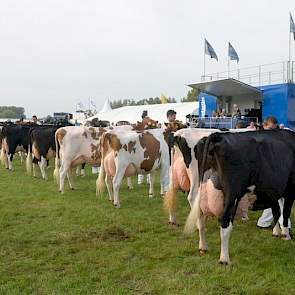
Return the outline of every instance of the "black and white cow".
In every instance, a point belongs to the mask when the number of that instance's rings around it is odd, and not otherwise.
[[[22,125],[10,124],[12,125],[7,125],[3,126],[2,131],[2,147],[3,151],[2,154],[3,160],[6,164],[6,168],[10,170],[13,170],[12,162],[14,154],[19,151],[26,152],[28,151],[29,139],[29,132],[32,125]]]
[[[251,189],[255,191],[256,199],[253,205],[254,210],[272,208],[274,223],[273,234],[276,236],[280,235],[280,229],[278,223],[280,212],[278,201],[282,196],[285,200],[283,211],[283,218],[282,237],[287,240],[291,239],[288,227],[288,220],[294,200],[295,180],[295,133],[287,130],[265,130],[257,132],[229,133],[216,133],[200,141],[194,149],[198,159],[201,185],[195,202],[186,223],[185,232],[192,232],[197,225],[199,232],[199,252],[207,252],[207,246],[205,238],[205,224],[206,216],[210,213],[218,216],[220,221],[221,250],[220,257],[220,263],[226,264],[230,263],[229,254],[229,239],[236,210],[241,197]],[[214,175],[215,181],[222,190],[224,197],[214,201],[216,206],[223,209],[214,213],[210,206],[210,193],[202,192],[202,185],[208,180],[206,176],[209,172]]]
[[[36,177],[35,165],[39,165],[42,177],[45,180],[49,180],[46,173],[46,169],[49,159],[55,157],[55,153],[56,149],[55,144],[55,133],[59,126],[43,126],[42,128],[40,127],[31,128],[29,132],[29,137],[30,139],[26,164],[27,173],[30,175],[33,167],[33,176]]]
[[[171,151],[171,166],[169,188],[165,196],[164,203],[164,207],[169,213],[169,223],[176,224],[176,214],[177,194],[177,190],[181,190],[189,193],[187,198],[191,208],[199,189],[199,182],[198,159],[194,150],[195,147],[202,138],[207,137],[211,134],[217,132],[224,132],[224,130],[216,129],[188,128],[186,129],[182,129],[169,136],[169,147],[175,149]],[[239,217],[246,220],[248,219],[247,212],[247,195],[246,194],[239,207]],[[235,132],[246,132],[248,129],[232,129],[226,131]],[[215,194],[222,194],[221,190],[216,190]]]
[[[39,165],[42,177],[44,180],[48,180],[46,172],[46,168],[48,165],[50,159],[55,157],[56,148],[55,141],[55,131],[61,127],[68,126],[73,126],[65,122],[52,125],[41,125],[32,127],[29,131],[29,144],[26,165],[27,172],[30,176],[33,168],[33,176],[36,177],[36,172],[35,165]]]

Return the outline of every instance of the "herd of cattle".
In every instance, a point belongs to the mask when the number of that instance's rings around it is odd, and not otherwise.
[[[273,235],[282,237],[287,240],[291,239],[288,227],[288,223],[294,199],[292,193],[295,189],[295,132],[288,130],[271,130],[249,131],[245,129],[226,130],[187,128],[178,121],[169,123],[163,128],[156,128],[156,122],[148,118],[139,124],[112,127],[56,126],[22,125],[10,124],[0,126],[1,161],[7,169],[13,170],[13,156],[18,152],[26,154],[26,167],[28,174],[36,175],[36,167],[39,166],[43,180],[47,180],[46,168],[49,160],[55,158],[54,178],[58,184],[60,193],[64,192],[64,181],[67,176],[70,188],[74,189],[71,177],[73,168],[81,166],[84,170],[85,164],[100,166],[100,171],[96,183],[96,193],[101,194],[105,187],[115,207],[120,208],[119,188],[125,176],[128,181],[128,187],[132,188],[130,177],[139,174],[149,174],[149,196],[154,197],[154,188],[155,172],[160,169],[161,195],[169,215],[169,222],[176,225],[176,205],[177,191],[181,190],[188,193],[188,201],[191,208],[185,227],[185,232],[189,233],[198,228],[199,232],[199,251],[204,254],[208,249],[205,236],[205,224],[208,216],[219,217],[221,242],[220,263],[229,264],[229,240],[234,218],[238,215],[244,219],[248,219],[247,212],[249,207],[258,210],[271,208],[274,216]],[[279,198],[284,198],[283,219],[283,228],[279,227],[278,220],[281,214],[278,202]]]

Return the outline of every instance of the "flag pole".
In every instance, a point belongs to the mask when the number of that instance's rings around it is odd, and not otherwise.
[[[230,59],[228,55],[228,78],[230,78]]]
[[[287,83],[290,83],[291,77],[291,70],[290,72],[291,64],[291,34],[289,31],[289,57],[287,65]]]
[[[290,11],[290,21],[289,38],[289,57],[287,65],[287,82],[289,83],[291,79],[291,36],[292,32],[291,25],[293,29],[292,22],[292,15]]]
[[[289,63],[291,60],[291,34],[289,31]]]
[[[203,63],[204,61],[204,65],[203,80],[205,81],[206,67],[206,56],[205,51],[206,47],[206,43],[204,41],[204,59]]]

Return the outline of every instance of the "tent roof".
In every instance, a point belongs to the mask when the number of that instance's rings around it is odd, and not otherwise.
[[[99,112],[100,113],[104,113],[112,110],[111,105],[109,99],[107,99],[104,104],[102,108]]]
[[[261,94],[261,90],[248,84],[242,82],[232,78],[228,78],[230,79],[216,80],[218,81],[203,82],[194,84],[187,85],[204,93],[205,93],[219,97],[223,96],[225,97],[229,96],[233,96],[247,94]]]
[[[102,113],[100,112],[94,116],[86,120],[91,121],[92,119],[97,118],[100,120],[105,120],[115,123],[119,121],[128,121],[131,123],[135,123],[142,120],[141,116],[143,111],[146,110],[148,111],[148,116],[153,119],[159,121],[160,123],[167,122],[166,114],[168,110],[172,109],[176,111],[177,115],[176,114],[177,119],[186,122],[186,115],[191,114],[198,114],[198,102],[187,102],[185,103],[173,103],[161,104],[147,105],[131,106],[127,106],[111,110],[107,112]]]

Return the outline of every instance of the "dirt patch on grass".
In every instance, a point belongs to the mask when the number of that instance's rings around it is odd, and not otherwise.
[[[107,228],[102,232],[101,236],[101,240],[106,241],[120,241],[125,240],[130,238],[130,234],[124,229],[119,227],[113,226],[108,228]]]
[[[69,233],[60,233],[57,238],[51,240],[51,243],[56,244],[68,243],[71,244],[75,243],[80,243],[91,244],[99,242],[111,242],[122,241],[130,239],[130,233],[125,229],[120,227],[114,226],[109,227],[105,228],[100,231],[91,231],[93,230],[75,232]]]

